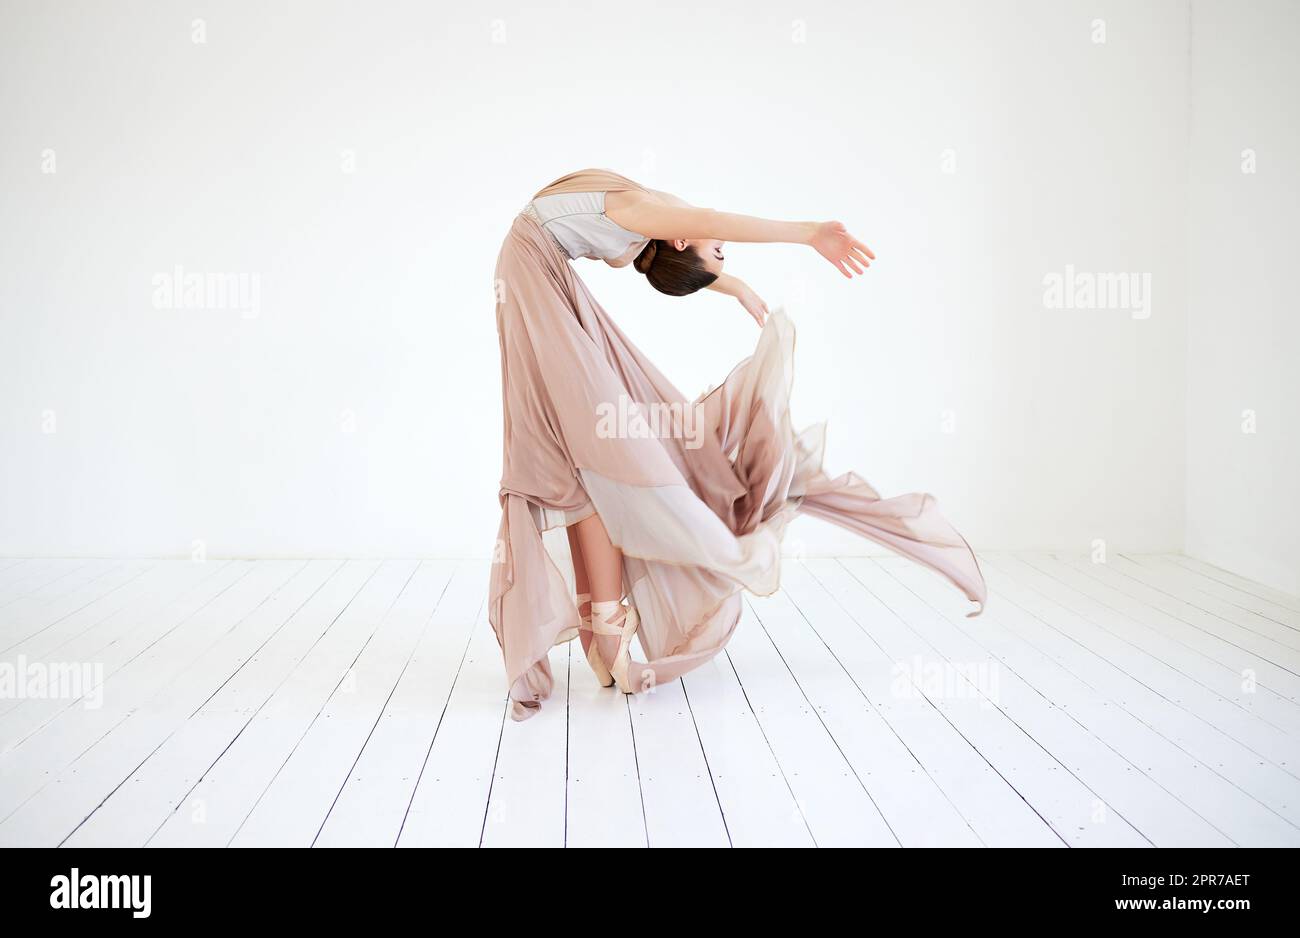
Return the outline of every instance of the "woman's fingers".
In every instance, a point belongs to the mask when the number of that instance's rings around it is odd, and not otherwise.
[[[861,275],[869,268],[876,255],[867,245],[851,236],[842,223],[836,222],[827,222],[822,225],[823,232],[830,235],[823,243],[813,243],[817,250],[839,270],[841,274],[850,279],[856,274]]]
[[[767,303],[751,291],[747,291],[744,295],[739,298],[743,307],[761,328],[764,324],[768,313]]]

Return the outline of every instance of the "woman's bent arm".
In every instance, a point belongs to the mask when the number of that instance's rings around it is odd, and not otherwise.
[[[711,284],[706,288],[732,297],[738,300],[742,306],[755,320],[760,327],[764,325],[768,313],[768,309],[764,301],[740,278],[723,273]]]
[[[723,273],[711,284],[706,288],[733,297],[739,297],[749,286],[742,280],[735,276]]]

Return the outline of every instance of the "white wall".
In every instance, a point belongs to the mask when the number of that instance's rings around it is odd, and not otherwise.
[[[1187,553],[1294,594],[1300,593],[1300,308],[1295,298],[1300,242],[1300,5],[1291,0],[1239,3],[1198,0],[1193,4],[1189,272]]]
[[[1185,237],[1188,19],[1186,2],[920,3],[870,2],[589,4],[372,2],[0,2],[0,473],[0,555],[183,554],[197,538],[214,554],[484,554],[496,532],[500,450],[498,362],[489,279],[510,218],[536,188],[572,168],[602,164],[701,204],[780,217],[841,218],[879,253],[869,277],[848,283],[805,248],[733,246],[728,263],[773,303],[786,302],[800,330],[794,407],[800,422],[831,418],[829,468],[858,470],[886,494],[929,489],[977,547],[1086,549],[1099,537],[1114,549],[1177,550],[1184,540],[1186,429]],[[625,328],[688,394],[718,381],[754,342],[755,327],[733,302],[711,294],[682,301],[654,295],[635,274],[584,262],[583,275]],[[1153,285],[1153,312],[1045,310],[1043,277],[1071,265],[1080,271],[1147,273]],[[155,308],[152,279],[181,265],[190,272],[257,274],[261,287],[258,316]],[[812,521],[794,531],[796,548],[815,553],[866,546]],[[191,42],[193,18],[206,19],[206,44]],[[341,151],[355,151],[355,173],[341,171]]]

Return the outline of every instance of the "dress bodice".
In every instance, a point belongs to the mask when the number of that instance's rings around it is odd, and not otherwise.
[[[570,259],[583,257],[611,261],[624,257],[635,247],[637,252],[648,243],[649,239],[621,227],[606,216],[604,206],[606,193],[602,191],[566,192],[537,196],[525,207],[524,212],[530,215],[549,232]]]

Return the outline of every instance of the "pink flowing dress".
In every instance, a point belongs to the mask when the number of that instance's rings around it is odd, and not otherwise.
[[[735,367],[719,387],[691,402],[629,341],[587,288],[556,241],[530,214],[517,216],[497,258],[496,283],[504,414],[502,514],[489,583],[489,619],[503,651],[513,719],[526,719],[536,713],[553,688],[549,649],[576,636],[579,621],[565,527],[597,512],[622,555],[626,598],[639,611],[641,659],[630,669],[643,689],[674,679],[712,658],[724,647],[741,617],[741,590],[767,596],[779,588],[783,530],[797,513],[823,518],[941,573],[982,610],[987,590],[971,546],[939,513],[933,495],[916,493],[884,498],[853,472],[832,478],[823,471],[824,423],[795,433],[788,412],[795,338],[792,323],[779,310],[768,317],[753,355]],[[536,194],[621,191],[643,187],[607,170],[587,170],[564,177]]]

